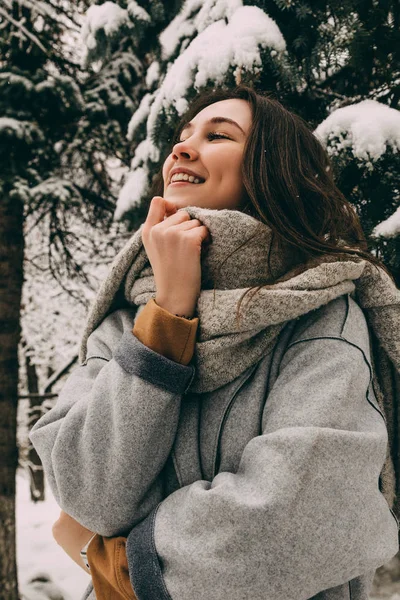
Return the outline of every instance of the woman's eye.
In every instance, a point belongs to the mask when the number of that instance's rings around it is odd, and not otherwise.
[[[223,134],[221,134],[214,132],[209,132],[207,136],[208,139],[216,139],[220,138],[225,139],[230,139],[229,137]]]
[[[226,135],[215,132],[210,132],[207,134],[207,138],[211,140],[214,139],[231,139]],[[186,141],[187,140],[178,140],[178,144],[179,143]]]

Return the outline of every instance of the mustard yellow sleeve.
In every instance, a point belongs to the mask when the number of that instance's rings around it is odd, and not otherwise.
[[[195,347],[197,330],[200,318],[196,317],[191,320],[176,316],[161,307],[156,303],[154,298],[151,298],[137,317],[133,329],[133,334],[145,345],[154,351],[180,364],[187,365],[193,357]]]
[[[126,552],[126,537],[121,537],[107,538],[99,535],[95,535],[87,550],[87,559],[90,567],[93,585],[97,600],[137,600],[130,582]]]

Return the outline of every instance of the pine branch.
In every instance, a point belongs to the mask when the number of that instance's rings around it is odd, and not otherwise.
[[[22,23],[17,21],[10,16],[4,9],[0,7],[0,14],[11,23],[15,26],[20,29],[20,31],[36,45],[39,47],[42,52],[48,56],[48,52],[37,37],[28,30]]]

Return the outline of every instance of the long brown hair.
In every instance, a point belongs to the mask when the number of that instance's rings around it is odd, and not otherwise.
[[[358,216],[353,206],[340,191],[335,183],[332,165],[328,153],[303,119],[286,108],[268,93],[256,91],[251,87],[240,85],[232,89],[207,89],[199,93],[191,102],[189,110],[184,114],[177,126],[172,141],[174,145],[179,139],[183,126],[204,108],[216,102],[229,99],[242,99],[249,103],[252,113],[252,123],[245,145],[241,170],[246,197],[240,210],[254,217],[271,228],[278,244],[286,243],[299,258],[298,265],[273,283],[284,281],[322,262],[327,262],[353,259],[357,262],[363,259],[384,270],[395,284],[393,276],[384,264],[368,251],[368,245]],[[154,180],[150,195],[163,195],[162,168]],[[248,289],[239,302],[239,307],[245,295],[253,289],[270,288],[272,285],[262,285]]]

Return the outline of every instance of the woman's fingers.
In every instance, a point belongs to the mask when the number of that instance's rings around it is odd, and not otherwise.
[[[165,214],[165,202],[163,198],[159,196],[154,196],[151,202],[145,223],[145,225],[150,228],[162,221]]]
[[[199,236],[201,241],[201,242],[205,242],[207,243],[211,241],[211,240],[208,228],[204,225],[196,227],[196,231],[193,233],[193,237],[195,237]],[[188,231],[188,234],[192,232]]]
[[[181,230],[188,230],[199,226],[202,223],[197,219],[189,219],[191,220],[186,220],[182,222],[178,222],[177,224],[173,225],[171,224],[172,227],[176,227],[180,229]]]
[[[209,231],[207,227],[203,225],[201,221],[197,219],[190,219],[190,220],[182,222],[172,226],[173,227],[178,229],[181,231],[187,231],[196,230],[193,234],[193,238],[199,239],[200,237],[201,242],[206,245],[211,242],[211,237]]]
[[[154,274],[157,303],[171,312],[189,314],[194,310],[201,288],[201,252],[203,244],[209,236],[208,229],[197,219],[192,219],[186,210],[177,210],[174,204],[159,196],[155,196],[152,200],[147,218],[143,228],[142,236],[143,244]]]
[[[172,228],[173,230],[176,226],[185,222],[189,222],[191,219],[190,215],[185,211],[178,211],[165,218],[160,222],[153,226],[153,232],[158,234],[160,232],[164,232]]]
[[[164,217],[166,216],[172,215],[176,213],[176,206],[171,202],[167,200],[160,196],[156,196],[152,199],[144,226],[146,229],[150,229],[154,226],[164,221]]]
[[[155,196],[151,202],[147,218],[145,224],[145,229],[148,233],[154,227],[158,230],[168,228],[176,228],[183,231],[187,231],[196,229],[195,236],[200,235],[200,239],[206,243],[211,241],[209,231],[207,227],[201,224],[200,220],[191,218],[188,212],[183,210],[178,211],[174,203],[159,196]]]

